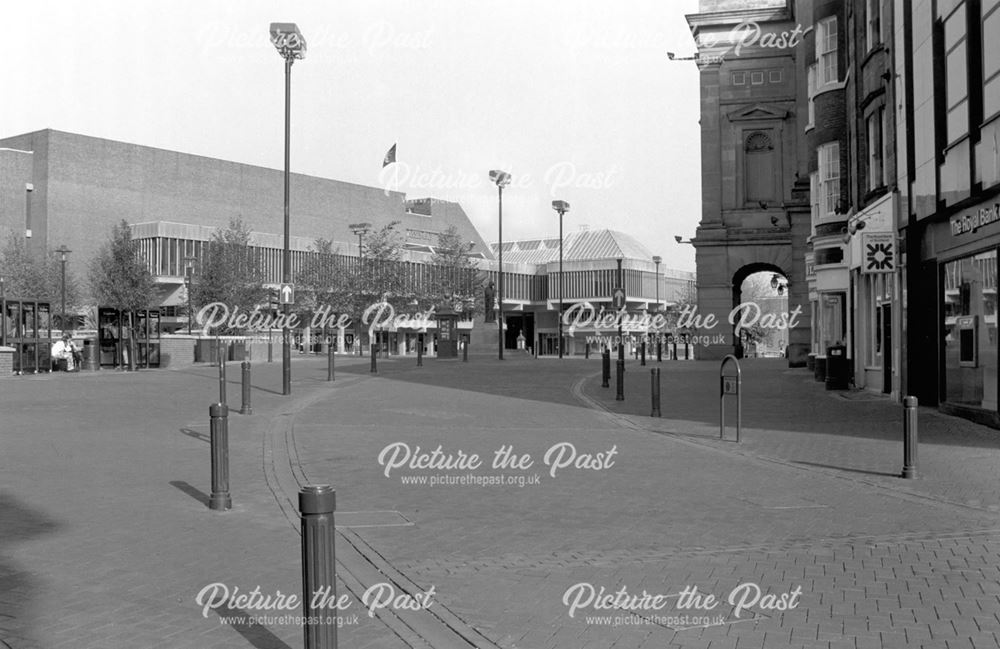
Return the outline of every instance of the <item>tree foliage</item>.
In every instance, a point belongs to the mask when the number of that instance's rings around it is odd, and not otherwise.
[[[432,261],[432,274],[428,289],[428,299],[436,304],[445,304],[468,317],[473,317],[483,309],[483,302],[476,297],[482,290],[482,276],[470,254],[475,244],[463,239],[456,227],[452,225],[438,235],[438,241]]]
[[[89,270],[89,278],[92,292],[99,305],[130,311],[135,311],[148,308],[154,287],[153,278],[146,265],[139,257],[127,222],[123,220],[112,228],[109,238],[91,262]]]
[[[214,233],[205,250],[205,255],[200,268],[194,275],[192,283],[192,299],[195,310],[214,302],[222,302],[232,311],[237,308],[246,313],[268,301],[268,294],[263,286],[264,274],[262,259],[259,253],[250,243],[251,230],[239,217],[230,220],[229,226]],[[227,334],[232,333],[226,326],[222,326],[217,333]]]
[[[57,314],[62,298],[62,264],[59,253],[48,249],[44,255],[33,254],[25,239],[11,235],[5,243],[0,256],[0,275],[3,279],[5,295],[9,298],[36,299],[50,302],[51,313]],[[81,302],[81,290],[70,261],[66,267],[66,282],[65,289],[67,312],[71,314]]]

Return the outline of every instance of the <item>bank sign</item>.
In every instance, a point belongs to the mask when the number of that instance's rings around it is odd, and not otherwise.
[[[993,223],[1000,221],[1000,203],[995,203],[993,206],[980,208],[976,212],[955,217],[950,220],[952,236],[958,236],[970,233],[974,233],[980,228]]]

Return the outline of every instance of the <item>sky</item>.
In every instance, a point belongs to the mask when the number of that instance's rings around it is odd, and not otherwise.
[[[697,11],[697,0],[562,1],[356,0],[332,2],[199,1],[137,2],[39,0],[5,4],[0,11],[8,28],[0,42],[0,86],[6,90],[0,109],[0,136],[49,128],[273,168],[283,168],[284,64],[267,37],[270,22],[296,22],[308,44],[307,55],[292,66],[291,171],[402,191],[410,198],[434,197],[459,202],[487,241],[497,241],[497,191],[487,178],[490,169],[508,170],[514,181],[504,192],[503,239],[558,237],[558,215],[550,208],[553,198],[570,202],[564,230],[614,228],[634,235],[671,268],[694,270],[693,248],[675,242],[673,235],[692,236],[700,218],[699,76],[692,61],[668,61],[667,51],[689,56],[695,47],[683,15]],[[383,156],[395,142],[398,163],[382,169]]]

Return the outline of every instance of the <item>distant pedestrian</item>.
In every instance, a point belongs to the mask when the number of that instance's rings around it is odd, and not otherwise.
[[[78,370],[80,362],[80,353],[76,348],[72,340],[71,334],[66,332],[59,341],[52,345],[51,356],[58,369],[71,372]]]

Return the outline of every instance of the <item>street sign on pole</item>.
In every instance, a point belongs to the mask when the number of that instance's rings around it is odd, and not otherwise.
[[[287,304],[294,304],[294,284],[282,284],[279,292],[280,304],[284,305]]]
[[[624,289],[620,287],[615,287],[612,291],[612,303],[613,309],[617,311],[623,309],[626,304],[626,294]]]

